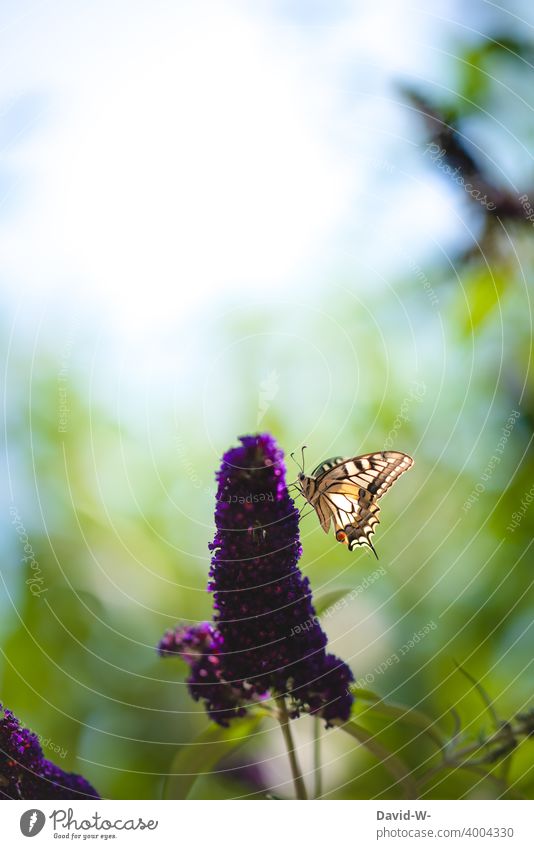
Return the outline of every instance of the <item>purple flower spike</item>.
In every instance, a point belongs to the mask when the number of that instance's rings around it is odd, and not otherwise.
[[[269,434],[241,437],[241,445],[226,452],[217,476],[218,487],[215,517],[217,531],[210,548],[213,552],[209,588],[214,594],[214,622],[191,627],[179,626],[165,634],[159,645],[161,656],[177,654],[188,663],[191,669],[188,685],[193,698],[205,701],[207,712],[217,723],[224,725],[245,713],[247,704],[272,696],[289,696],[291,716],[306,711],[324,718],[327,726],[349,717],[353,698],[348,688],[354,676],[346,663],[325,652],[327,638],[321,628],[312,603],[309,583],[297,566],[301,551],[297,510],[287,490],[283,454]]]
[[[27,729],[21,727],[20,722],[11,711],[4,709],[0,703],[0,798],[9,799],[69,799],[100,798],[94,788],[80,775],[65,772],[44,757],[37,736]]]
[[[297,509],[287,490],[283,454],[269,434],[241,437],[241,446],[227,451],[217,476],[216,536],[210,547],[213,551],[210,588],[214,592],[217,629],[222,638],[224,678],[245,697],[270,690],[273,694],[289,694],[295,716],[302,710],[321,715],[329,726],[334,719],[347,720],[353,699],[348,689],[353,677],[349,668],[343,661],[325,653],[327,639],[315,614],[308,579],[302,576],[297,564],[301,553]]]

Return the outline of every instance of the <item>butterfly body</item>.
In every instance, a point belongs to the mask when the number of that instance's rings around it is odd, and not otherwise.
[[[299,473],[297,485],[303,496],[315,510],[322,528],[327,534],[333,522],[337,540],[352,550],[359,546],[368,546],[377,556],[370,539],[379,521],[380,508],[376,502],[391,486],[401,474],[413,465],[413,459],[404,453],[392,451],[384,451],[344,459],[340,457],[332,458],[323,462],[309,475]]]

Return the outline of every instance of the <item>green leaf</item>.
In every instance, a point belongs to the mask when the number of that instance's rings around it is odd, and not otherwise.
[[[378,702],[382,700],[381,696],[373,691],[364,688],[360,688],[351,684],[350,689],[351,693],[358,699],[372,702],[376,701]]]
[[[481,330],[482,326],[487,322],[493,312],[497,312],[500,307],[509,282],[509,275],[505,271],[493,269],[489,271],[484,268],[471,273],[458,297],[457,307],[458,313],[458,325],[463,336],[468,337]]]
[[[390,717],[398,721],[417,728],[427,734],[440,749],[446,744],[446,740],[442,735],[435,722],[423,712],[403,705],[393,704],[389,704],[382,700],[381,697],[371,691],[355,687],[351,687],[352,694],[357,698],[371,703],[365,706],[365,710],[383,716]]]
[[[238,720],[234,720],[227,729],[212,723],[193,741],[180,748],[173,760],[163,790],[163,799],[186,799],[192,791],[195,781],[199,776],[210,772],[219,761],[229,753],[244,743],[257,728],[264,717],[260,715],[256,715]]]
[[[352,592],[353,588],[339,588],[325,593],[321,595],[313,601],[314,606],[317,616],[323,615],[330,607],[335,605],[340,599]]]
[[[404,798],[409,799],[418,799],[417,783],[408,766],[397,756],[384,747],[373,734],[352,720],[344,723],[337,723],[339,728],[353,737],[379,760],[392,777],[402,786]]]

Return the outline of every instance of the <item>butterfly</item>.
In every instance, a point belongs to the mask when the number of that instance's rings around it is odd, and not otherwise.
[[[327,534],[333,521],[336,539],[352,551],[358,546],[368,546],[378,558],[370,538],[379,522],[379,508],[377,501],[414,462],[409,455],[395,451],[384,451],[348,458],[336,457],[323,461],[309,476],[304,473],[303,463],[296,484],[297,488],[315,510],[322,528]]]

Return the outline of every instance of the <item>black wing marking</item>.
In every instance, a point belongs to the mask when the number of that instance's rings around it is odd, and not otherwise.
[[[344,462],[345,458],[341,457],[335,457],[324,461],[317,466],[311,473],[311,477],[319,478],[343,462]]]

